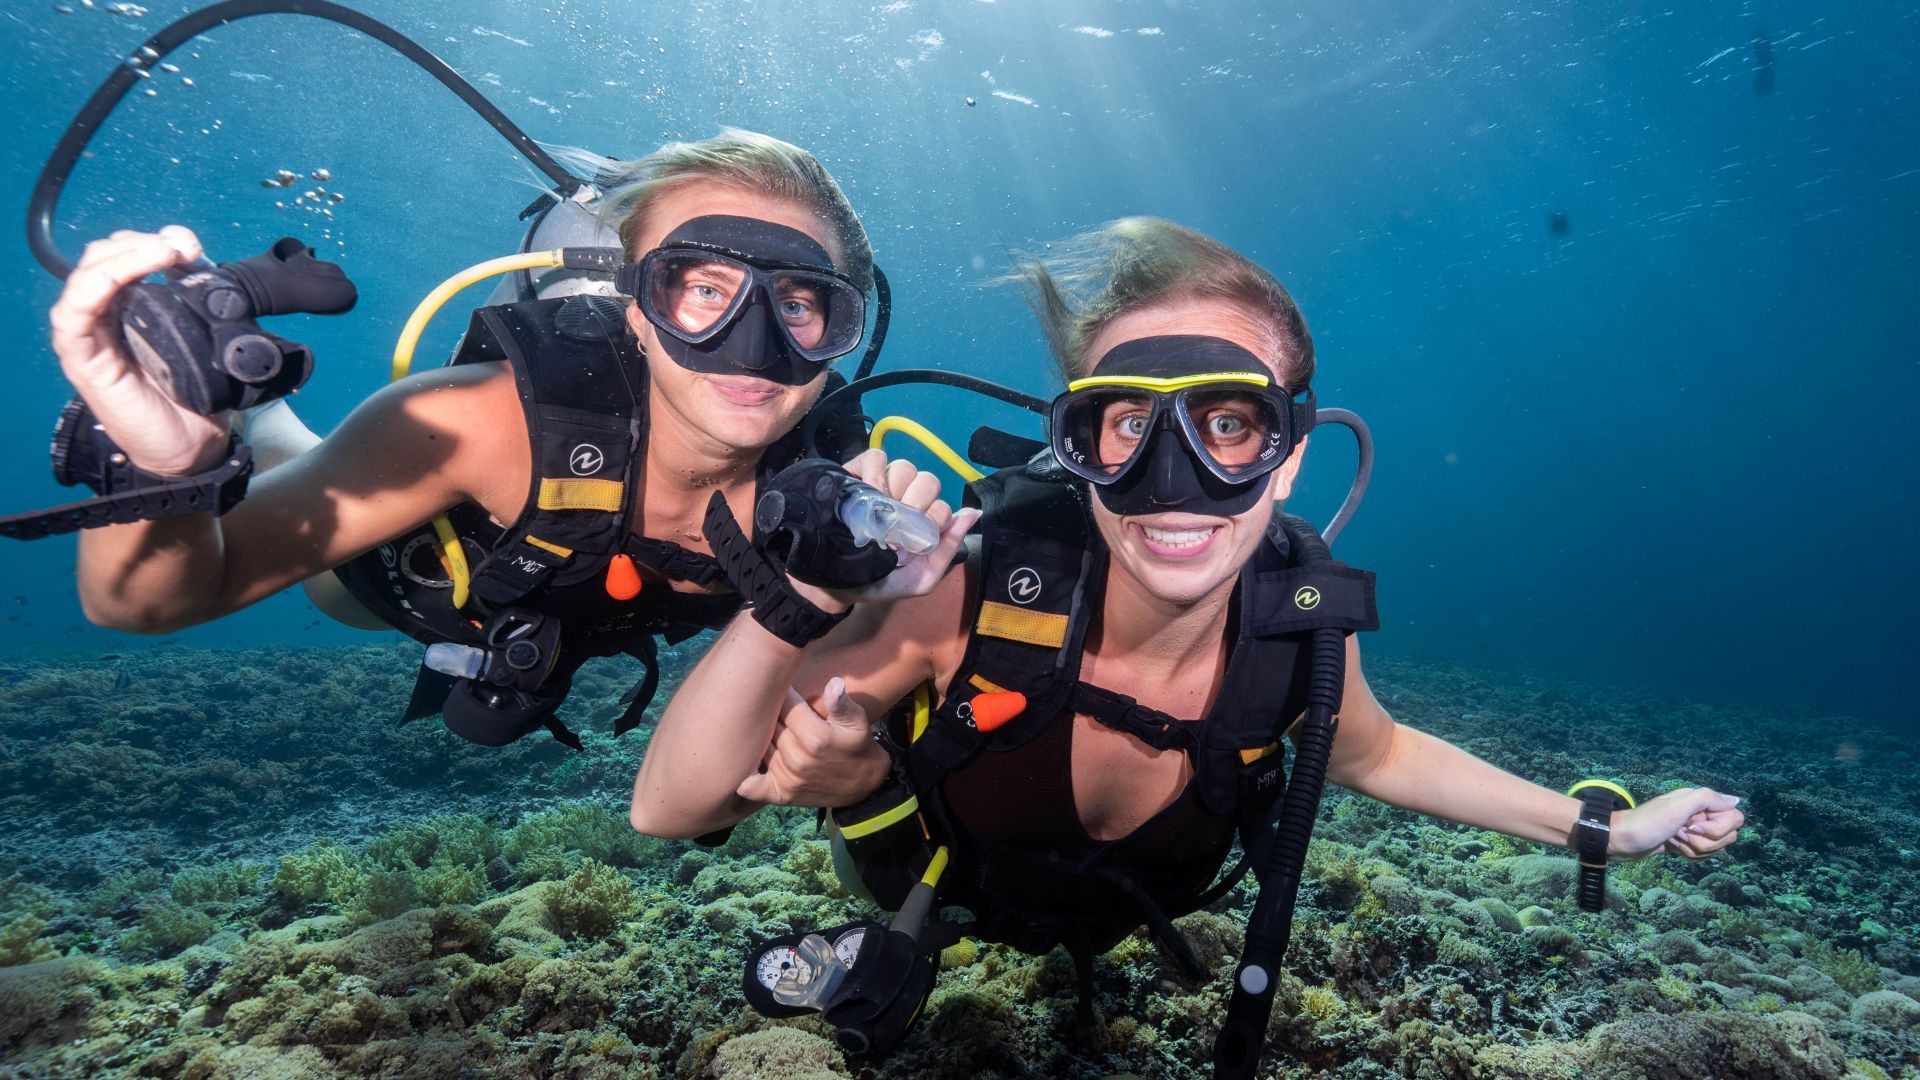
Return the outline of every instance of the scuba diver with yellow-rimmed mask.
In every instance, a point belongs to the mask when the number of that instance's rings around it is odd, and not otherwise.
[[[1362,673],[1356,633],[1376,628],[1373,575],[1335,561],[1317,529],[1277,510],[1293,488],[1309,433],[1332,413],[1313,402],[1313,343],[1294,301],[1272,275],[1214,240],[1159,219],[1123,219],[1023,268],[1068,387],[1047,406],[1049,444],[1028,463],[973,479],[957,523],[981,528],[964,566],[918,556],[870,591],[816,587],[795,570],[781,587],[844,621],[802,634],[739,617],[681,684],[655,732],[636,780],[632,820],[643,833],[690,837],[725,828],[765,803],[824,804],[843,882],[894,915],[760,942],[749,952],[742,986],[750,1005],[771,1016],[822,1014],[850,1055],[882,1057],[906,1035],[932,988],[941,947],[965,934],[1037,954],[1062,946],[1075,958],[1083,1019],[1090,1020],[1092,958],[1143,926],[1199,978],[1207,976],[1172,920],[1217,901],[1247,872],[1258,889],[1215,1053],[1216,1076],[1251,1076],[1258,1064],[1315,812],[1326,780],[1397,806],[1578,851],[1582,906],[1605,903],[1605,864],[1667,850],[1699,859],[1731,843],[1742,820],[1734,797],[1690,787],[1639,803],[1610,780],[1579,781],[1568,794],[1531,784],[1439,739],[1396,723],[1376,701]],[[853,467],[903,498],[926,485],[925,474],[874,453]],[[868,795],[851,805],[830,802],[841,789],[864,786]],[[941,908],[965,909],[964,922],[938,919]]]

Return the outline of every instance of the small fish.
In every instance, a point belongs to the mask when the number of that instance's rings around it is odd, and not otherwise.
[[[112,689],[117,691],[126,689],[132,686],[134,681],[132,676],[123,669],[116,674]]]
[[[971,96],[967,96],[965,99],[966,106],[970,107],[974,107],[977,103],[975,98]]]
[[[319,168],[312,171],[311,175],[312,179],[323,183],[332,180],[330,170],[323,168]]]
[[[1571,221],[1567,214],[1561,211],[1555,211],[1549,215],[1547,222],[1548,229],[1555,236],[1567,236],[1571,229]]]
[[[285,169],[276,170],[275,175],[271,178],[261,181],[262,186],[268,188],[289,188],[299,179],[297,174]]]

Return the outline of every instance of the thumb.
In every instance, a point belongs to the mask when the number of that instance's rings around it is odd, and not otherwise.
[[[965,508],[954,513],[942,533],[934,548],[919,557],[924,564],[938,567],[943,575],[968,534],[984,513],[980,508]]]
[[[760,803],[781,804],[782,794],[778,783],[770,772],[756,772],[748,775],[736,788],[736,795],[740,798]]]
[[[1737,806],[1742,799],[1738,796],[1729,795],[1708,789],[1703,789],[1696,801],[1697,810],[1718,811],[1730,810]]]
[[[868,726],[868,718],[864,709],[849,696],[843,678],[834,677],[827,683],[823,693],[827,721],[836,727],[858,729],[864,732]]]

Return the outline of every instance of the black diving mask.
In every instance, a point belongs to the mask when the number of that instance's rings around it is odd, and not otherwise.
[[[1269,368],[1248,350],[1221,338],[1182,335],[1152,337],[1121,343],[1098,360],[1093,376],[1076,380],[1051,404],[1050,433],[1055,455],[1067,471],[1093,484],[1105,507],[1117,514],[1148,514],[1171,511],[1232,516],[1252,508],[1265,490],[1264,477],[1282,465],[1313,426],[1316,407],[1310,390],[1298,397],[1276,384]]]
[[[801,231],[763,220],[711,214],[684,222],[636,264],[623,265],[616,279],[619,291],[636,297],[642,313],[658,331],[662,350],[680,367],[707,374],[751,376],[790,386],[812,382],[826,363],[857,348],[865,330],[865,296],[849,277],[835,268],[825,248]]]

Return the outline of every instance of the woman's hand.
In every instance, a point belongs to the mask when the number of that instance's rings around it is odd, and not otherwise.
[[[774,736],[758,771],[746,778],[735,791],[742,798],[779,805],[831,807],[851,805],[872,792],[885,780],[891,759],[873,739],[866,711],[848,696],[843,679],[833,678],[823,690],[824,715],[813,708],[803,696],[789,687],[785,711],[775,724]]]
[[[1741,798],[1702,787],[1677,789],[1644,802],[1632,810],[1619,811],[1613,816],[1609,857],[1617,862],[1642,859],[1662,849],[1694,859],[1704,858],[1734,842],[1745,817],[1736,807]]]
[[[228,435],[226,417],[205,417],[175,403],[122,349],[112,301],[123,288],[163,269],[188,265],[202,256],[202,246],[191,230],[170,225],[156,234],[122,231],[88,245],[50,313],[52,343],[66,377],[89,406],[98,423],[138,468],[159,474],[186,475],[211,467],[225,451]]]
[[[961,544],[982,513],[977,509],[952,510],[939,496],[940,478],[901,459],[890,460],[878,449],[868,449],[848,461],[844,466],[856,479],[875,488],[901,504],[924,512],[942,532],[936,545],[924,553],[899,552],[899,567],[880,581],[855,590],[827,590],[788,578],[796,590],[814,604],[830,611],[844,610],[855,603],[895,600],[930,593],[948,571]]]

